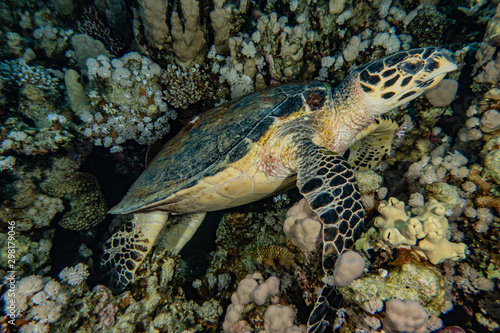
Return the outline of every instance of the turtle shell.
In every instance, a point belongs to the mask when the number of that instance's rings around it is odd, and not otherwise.
[[[310,82],[308,83],[297,83],[275,86],[243,97],[235,101],[223,104],[200,115],[194,119],[173,138],[167,142],[132,186],[119,204],[109,211],[113,214],[122,214],[144,210],[154,210],[154,203],[164,200],[179,191],[194,186],[204,177],[212,176],[223,170],[230,164],[240,159],[249,152],[253,144],[269,131],[276,122],[286,120],[289,115],[300,110],[309,100],[313,110],[324,105],[328,85],[323,82]]]

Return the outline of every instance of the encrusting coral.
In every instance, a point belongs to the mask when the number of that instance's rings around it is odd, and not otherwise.
[[[425,262],[418,262],[413,258],[404,256],[404,254],[398,253],[396,260],[406,260],[406,263],[391,267],[383,274],[376,270],[368,272],[344,287],[338,287],[345,301],[353,303],[371,313],[378,312],[382,307],[382,303],[392,298],[413,300],[423,306],[428,314],[437,316],[450,309],[447,300],[447,294],[443,278],[437,268]]]
[[[395,198],[390,198],[386,204],[380,204],[378,211],[382,216],[377,217],[374,222],[375,226],[379,229],[380,238],[393,247],[397,247],[401,245],[409,245],[425,254],[431,263],[436,264],[450,259],[455,260],[464,259],[468,252],[467,245],[460,243],[453,243],[449,241],[449,224],[446,216],[446,206],[433,199],[424,206],[424,212],[417,216],[412,217],[406,212],[404,203]]]

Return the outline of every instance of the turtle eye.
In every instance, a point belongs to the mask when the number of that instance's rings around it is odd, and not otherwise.
[[[401,71],[405,72],[411,75],[413,75],[423,68],[425,62],[416,60],[409,60],[411,61],[406,61],[399,64],[398,67]]]

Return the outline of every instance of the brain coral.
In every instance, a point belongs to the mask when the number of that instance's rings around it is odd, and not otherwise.
[[[69,200],[70,210],[65,212],[59,224],[64,228],[76,231],[81,231],[89,229],[95,226],[104,220],[107,209],[107,206],[103,195],[100,190],[100,186],[96,177],[91,174],[82,172],[77,172],[69,177],[51,177],[44,183],[43,188],[49,195],[58,197]]]

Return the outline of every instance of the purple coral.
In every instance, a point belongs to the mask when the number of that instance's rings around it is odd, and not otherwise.
[[[108,327],[114,325],[116,312],[118,311],[118,307],[114,305],[114,304],[110,302],[110,293],[108,289],[101,285],[97,285],[93,290],[101,294],[99,301],[95,307],[93,312],[99,315],[101,319],[102,324]]]
[[[107,327],[114,325],[115,321],[115,315],[118,309],[119,308],[111,303],[108,303],[105,307],[101,309],[98,313],[101,318],[103,324]]]

